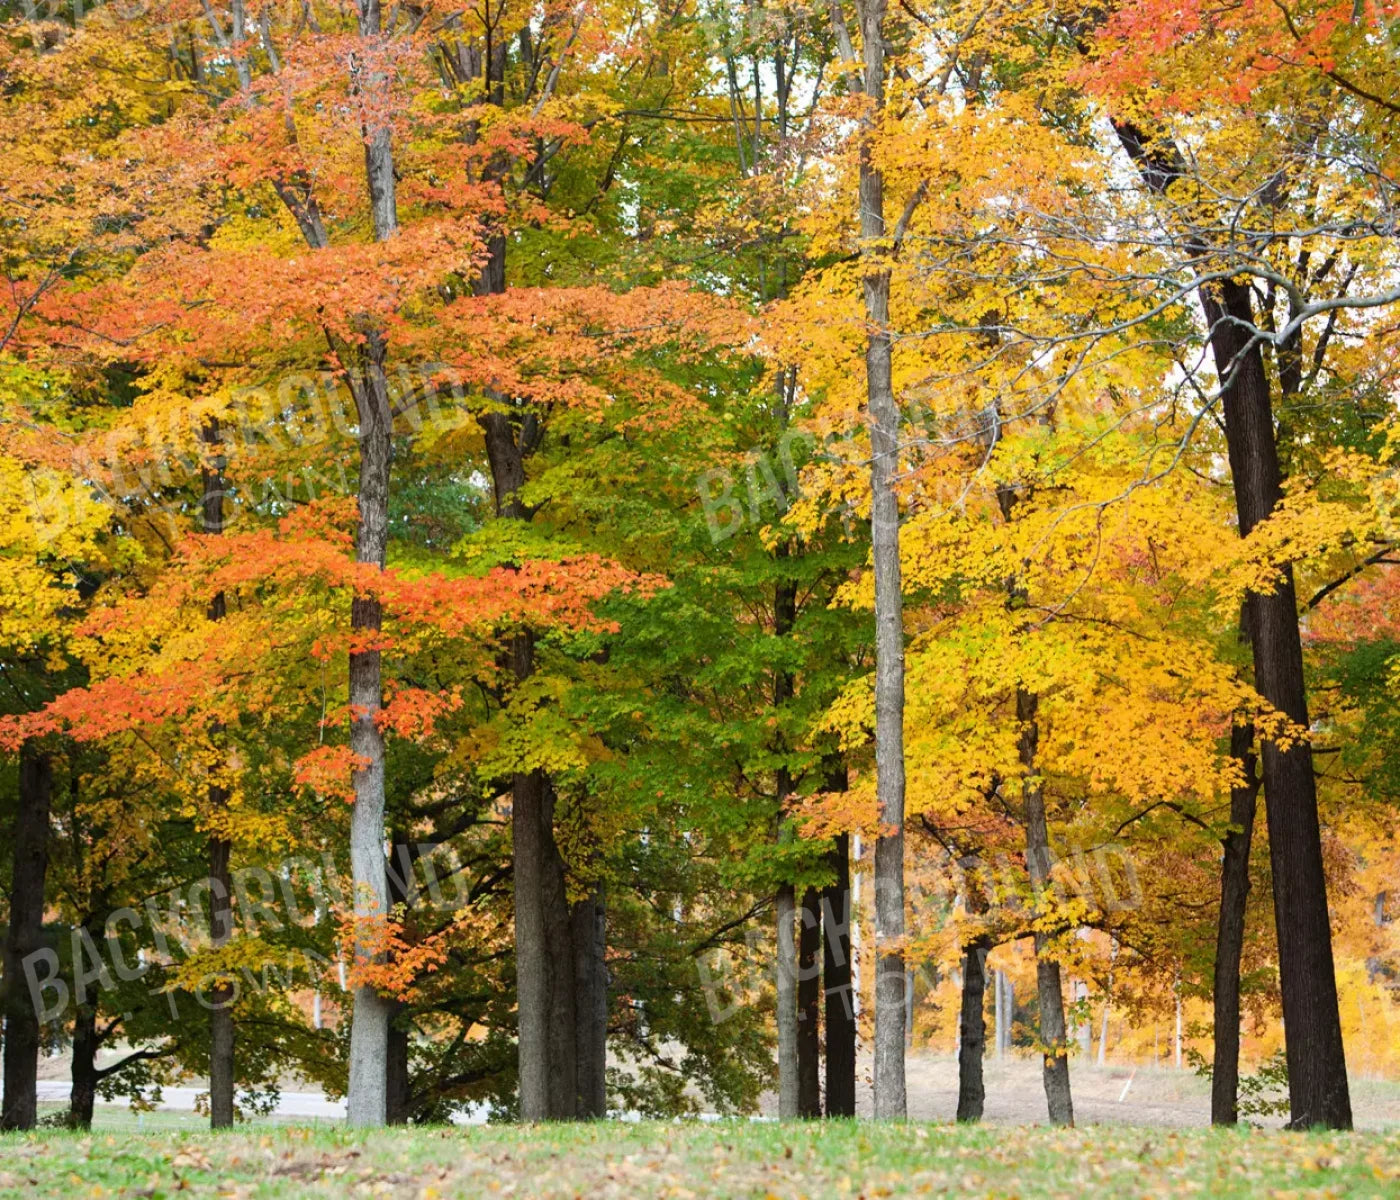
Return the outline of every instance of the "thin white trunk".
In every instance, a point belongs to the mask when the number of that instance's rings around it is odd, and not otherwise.
[[[1110,1015],[1112,1006],[1113,964],[1116,960],[1118,949],[1116,939],[1111,939],[1110,954],[1110,966],[1107,979],[1107,983],[1102,1012],[1097,1060],[1099,1067],[1106,1064],[1106,1050],[1109,1032]]]
[[[1174,1051],[1175,1067],[1179,1070],[1183,1065],[1183,1020],[1182,1001],[1180,987],[1180,979],[1178,975],[1175,990],[1175,1026]]]
[[[1005,1014],[1003,988],[1003,972],[999,969],[994,971],[994,1045],[997,1058],[1004,1058],[1005,1048]]]

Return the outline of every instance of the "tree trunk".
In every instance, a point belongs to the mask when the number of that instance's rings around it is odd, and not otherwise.
[[[24,742],[20,749],[18,808],[13,834],[13,861],[9,899],[9,921],[4,951],[3,980],[5,991],[4,1019],[3,1108],[0,1112],[0,1130],[32,1130],[37,1120],[37,1068],[41,1037],[38,1015],[25,981],[24,958],[42,948],[52,779],[52,760],[31,742]]]
[[[210,1128],[230,1128],[235,1122],[235,1034],[232,1008],[234,997],[232,984],[222,983],[213,988],[211,995],[210,1028]],[[230,875],[230,841],[214,837],[209,840],[210,931],[212,947],[219,948],[226,944],[232,935],[232,913]],[[211,803],[227,804],[227,791],[212,785],[209,789]]]
[[[984,934],[970,939],[962,948],[962,975],[958,1046],[959,1068],[959,1092],[956,1118],[961,1122],[976,1122],[982,1119],[985,1099],[984,1079],[986,959],[992,945],[991,937]],[[982,918],[991,905],[978,868],[979,856],[969,849],[960,854],[958,864],[962,874],[965,903],[968,913]],[[996,996],[999,1036],[1000,1026],[1000,992]]]
[[[210,993],[210,1040],[209,1095],[211,1128],[229,1128],[234,1124],[236,1076],[232,984],[220,982]],[[233,934],[230,864],[231,842],[216,832],[209,840],[210,942],[215,950],[227,945]],[[202,466],[202,530],[206,535],[217,536],[223,533],[223,459],[216,454],[221,435],[217,418],[206,422],[200,434],[213,457]],[[211,783],[206,791],[210,817],[216,817],[227,809],[229,790],[218,783]],[[209,620],[216,622],[224,618],[227,605],[222,591],[211,598],[207,611]],[[223,731],[216,721],[210,731],[213,740]]]
[[[409,1059],[411,1038],[408,1023],[408,1005],[394,998],[390,1003],[389,1025],[386,1043],[385,1078],[385,1120],[387,1125],[407,1125],[412,1118],[412,1095]],[[385,872],[390,908],[412,903],[414,872],[417,859],[416,846],[402,830],[395,830],[390,837],[390,851]]]
[[[385,1076],[385,1124],[393,1126],[408,1125],[412,1117],[412,1101],[409,1057],[410,1045],[410,1032],[403,1024],[408,1006],[399,1001],[392,1001],[386,1047]]]
[[[779,1097],[778,1115],[782,1120],[799,1117],[797,977],[797,954],[794,936],[795,900],[793,884],[785,884],[778,888],[775,905],[776,933],[776,1016],[778,1051]]]
[[[578,1024],[575,990],[577,964],[573,936],[573,915],[567,896],[565,864],[553,835],[555,798],[554,789],[546,784],[541,835],[547,854],[543,894],[549,975],[549,1100],[550,1118],[558,1120],[574,1119],[577,1114],[578,1080],[577,1036]]]
[[[1352,1119],[1335,978],[1311,745],[1305,736],[1284,749],[1271,739],[1262,745],[1262,782],[1269,836],[1292,1127],[1351,1128]],[[1274,511],[1282,495],[1282,477],[1273,418],[1271,387],[1260,346],[1248,331],[1255,325],[1250,285],[1232,278],[1202,287],[1199,293],[1221,390],[1227,446],[1241,536],[1245,537]],[[1296,598],[1291,567],[1285,567],[1273,592],[1246,597],[1246,620],[1251,637],[1256,691],[1303,732],[1310,730]],[[1184,162],[1172,146],[1161,147],[1130,122],[1114,123],[1121,143],[1137,165],[1149,189],[1161,193],[1186,172]],[[1206,255],[1211,248],[1201,242],[1195,252]]]
[[[1305,736],[1284,750],[1272,739],[1262,745],[1262,776],[1269,835],[1292,1126],[1350,1129],[1352,1118],[1336,987],[1311,745]],[[1225,384],[1223,398],[1228,447],[1241,533],[1244,537],[1271,513],[1283,495],[1268,382],[1258,344],[1249,344],[1245,330],[1226,319],[1253,322],[1252,304],[1248,287],[1232,280],[1221,285],[1219,302],[1210,292],[1202,295],[1218,372]],[[1291,567],[1285,567],[1275,592],[1250,595],[1246,601],[1256,687],[1265,700],[1306,733],[1310,729],[1297,608]]]
[[[548,945],[544,899],[544,878],[547,852],[542,825],[546,780],[539,770],[515,775],[512,798],[513,865],[517,990],[520,1115],[524,1121],[543,1121],[551,1115],[550,1099],[549,1038],[550,1006]],[[517,644],[526,635],[517,635]]]
[[[1049,1118],[1056,1125],[1074,1124],[1068,1062],[1068,1051],[1060,967],[1047,954],[1048,935],[1038,931],[1034,936],[1036,958],[1041,1050],[1043,1055],[1043,1078]],[[1049,882],[1051,861],[1047,822],[1042,789],[1035,776],[1038,742],[1037,697],[1023,688],[1017,687],[1017,715],[1022,727],[1019,742],[1020,761],[1025,771],[1024,789],[1027,863],[1033,894],[1037,901]]]
[[[895,480],[898,463],[899,415],[892,384],[892,342],[889,327],[890,270],[883,243],[887,233],[884,212],[883,178],[873,159],[870,136],[884,108],[884,36],[885,0],[870,0],[862,7],[863,87],[868,105],[859,163],[859,196],[864,266],[863,289],[867,327],[867,418],[871,437],[872,547],[875,593],[875,642],[876,776],[880,834],[876,841],[874,866],[876,962],[874,1064],[874,1114],[877,1119],[903,1119],[907,1112],[905,1074],[906,990],[904,956],[904,832],[905,769],[903,743],[904,671],[899,515]]]
[[[1101,1067],[1106,1064],[1107,1045],[1112,1004],[1113,976],[1113,968],[1116,961],[1118,946],[1116,939],[1111,939],[1110,962],[1106,989],[1100,1022],[1100,1030],[1097,1055],[1097,1065]]]
[[[1212,1124],[1233,1125],[1238,1122],[1238,1090],[1240,1034],[1240,966],[1245,930],[1246,906],[1250,888],[1249,863],[1258,789],[1252,745],[1254,734],[1252,726],[1236,726],[1232,732],[1232,754],[1244,772],[1245,782],[1231,791],[1230,829],[1224,838],[1220,901],[1213,985],[1213,1021],[1214,1049],[1211,1094]]]
[[[1011,1052],[1013,1045],[1015,1017],[1015,999],[1014,986],[1009,976],[1004,971],[999,973],[1002,985],[1004,1022],[1002,1054],[1007,1056]]]
[[[856,1027],[852,987],[851,902],[849,854],[849,834],[840,834],[834,840],[832,855],[835,879],[823,892],[823,982],[825,1002],[826,1116],[831,1117],[855,1117]],[[845,772],[843,764],[840,775],[841,789],[845,788]]]
[[[1183,1009],[1180,988],[1180,975],[1178,971],[1174,988],[1175,998],[1175,1006],[1174,1049],[1174,1065],[1177,1070],[1183,1069]]]
[[[389,910],[384,853],[385,768],[383,739],[375,719],[382,706],[381,651],[369,648],[349,655],[349,700],[351,708],[351,749],[365,765],[353,775],[354,799],[351,815],[351,864],[356,918],[367,923],[388,920]],[[387,549],[388,487],[392,444],[382,338],[370,335],[369,368],[357,387],[360,428],[359,527],[356,560],[384,568]],[[389,1024],[394,1004],[372,988],[361,983],[354,989],[347,1115],[351,1126],[378,1126],[386,1122],[385,1090]],[[351,623],[356,634],[373,637],[382,625],[379,599],[359,595],[352,600]]]
[[[959,1091],[956,1116],[959,1122],[977,1122],[982,1119],[985,1099],[983,1060],[985,1052],[985,1020],[986,958],[990,948],[987,938],[980,938],[964,947],[962,966],[963,977],[959,1031]]]
[[[92,1122],[98,1077],[96,1058],[98,1046],[96,1005],[83,1003],[76,1006],[73,1031],[69,1123],[72,1128],[89,1129]]]
[[[821,968],[819,958],[822,941],[822,931],[819,894],[816,889],[808,888],[804,892],[799,910],[797,1000],[798,1113],[803,1118],[821,1117],[820,1060],[820,1014]]]
[[[384,853],[385,764],[383,739],[375,720],[382,706],[381,651],[369,648],[349,655],[350,747],[365,765],[353,775],[354,798],[351,816],[350,853],[356,917],[363,921],[387,920],[388,900]],[[357,495],[359,514],[356,561],[384,569],[387,553],[389,486],[392,451],[392,413],[386,374],[387,347],[382,330],[370,325],[364,331],[363,372],[355,388],[359,434],[360,466]],[[386,1070],[392,1001],[362,983],[355,989],[351,1027],[347,1120],[353,1126],[382,1126],[387,1115]],[[362,128],[366,178],[375,240],[383,242],[396,235],[398,229],[391,127]],[[352,602],[351,630],[371,641],[381,628],[381,602],[373,596],[356,596]],[[380,0],[364,0],[358,11],[360,38],[373,41],[382,38]]]
[[[554,835],[552,792],[547,774],[537,769],[516,774],[513,784],[512,827],[515,849],[513,879],[515,907],[520,1108],[523,1121],[573,1117],[581,1111],[582,1086],[588,1087],[589,1111],[605,1109],[606,988],[588,1015],[579,1013],[575,991],[581,948],[575,944],[575,915],[567,904],[563,861]],[[533,514],[519,495],[526,479],[525,462],[543,434],[536,414],[491,411],[478,417],[484,435],[497,516],[528,522]],[[488,256],[473,285],[476,295],[502,294],[506,289],[506,238],[495,232],[487,240]],[[516,635],[510,648],[514,679],[521,683],[534,672],[534,642],[528,631]],[[597,1027],[597,1005],[602,1004],[602,1045],[594,1034],[581,1080],[578,1037],[581,1023]],[[488,64],[490,90],[496,86],[499,64]],[[508,398],[488,392],[503,404]]]
[[[993,973],[994,1003],[994,1043],[995,1053],[998,1059],[1004,1057],[1005,1047],[1006,1018],[1003,979],[1003,972],[996,969]]]
[[[584,1119],[600,1119],[606,1117],[606,1056],[608,1011],[606,949],[606,911],[601,883],[593,894],[573,906],[574,983],[576,1022],[577,1094],[576,1115]]]

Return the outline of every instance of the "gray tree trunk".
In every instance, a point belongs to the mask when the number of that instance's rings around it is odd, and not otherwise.
[[[776,934],[776,1016],[778,1051],[779,1095],[779,1118],[793,1119],[799,1116],[797,977],[797,954],[794,934],[795,902],[794,887],[789,884],[778,888],[775,906]]]
[[[996,1056],[1000,1059],[1004,1056],[1005,1048],[1005,1026],[1006,1020],[1003,981],[1003,972],[996,969],[993,973],[994,1005],[994,1047]]]
[[[354,773],[350,844],[351,871],[356,916],[361,919],[384,919],[389,911],[384,852],[385,767],[383,738],[374,720],[382,707],[382,664],[379,650],[364,650],[349,655],[349,702],[352,710],[350,749],[368,765]],[[387,554],[389,483],[392,453],[392,415],[386,372],[387,347],[381,330],[366,327],[362,361],[364,368],[355,388],[360,451],[358,490],[359,520],[356,548],[357,561],[384,569]],[[387,1115],[386,1072],[392,1001],[366,985],[355,988],[351,1028],[347,1120],[354,1126],[383,1126]],[[391,128],[363,128],[366,177],[374,235],[379,242],[393,237],[398,230]],[[378,599],[358,596],[352,602],[351,624],[356,633],[374,634],[380,630],[382,616]],[[379,0],[363,0],[359,9],[360,38],[377,41],[382,36]]]
[[[871,511],[875,606],[876,677],[875,681],[877,798],[881,832],[876,842],[874,864],[876,968],[874,1062],[874,1114],[877,1119],[903,1119],[907,1112],[905,1073],[906,993],[904,951],[904,821],[905,771],[903,741],[904,656],[898,500],[895,485],[898,463],[899,414],[892,385],[892,345],[889,327],[890,266],[882,243],[886,236],[883,178],[872,157],[870,139],[884,106],[884,24],[887,0],[867,0],[862,9],[863,88],[868,103],[859,166],[860,232],[864,250],[863,292],[867,325],[867,416],[871,441]]]
[[[362,650],[349,655],[349,699],[352,713],[350,747],[366,765],[354,773],[350,849],[355,914],[362,920],[386,919],[389,911],[384,853],[385,764],[383,739],[374,719],[382,707],[381,662],[379,650]],[[387,388],[382,388],[382,346],[379,342],[378,371],[367,372],[359,385],[361,467],[358,493],[360,510],[356,560],[383,568],[386,558],[388,482],[391,440],[388,427]],[[352,1014],[347,1115],[351,1125],[376,1126],[386,1123],[385,1075],[392,1001],[362,983],[355,988]],[[379,600],[357,596],[352,602],[351,627],[358,633],[378,632],[382,623]],[[380,413],[373,410],[382,401]]]
[[[1001,1007],[1008,1024],[1001,1030],[1002,1041],[1001,1050],[1002,1054],[1009,1054],[1015,1038],[1016,1026],[1016,987],[1007,972],[1001,972]]]
[[[539,770],[516,774],[512,794],[513,873],[514,889],[520,1114],[523,1121],[541,1121],[551,1117],[549,1050],[550,999],[548,947],[544,901],[544,879],[547,852],[542,826],[546,781]]]

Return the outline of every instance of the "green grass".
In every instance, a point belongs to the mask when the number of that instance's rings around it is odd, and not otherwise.
[[[843,1122],[792,1125],[730,1122],[403,1130],[359,1133],[342,1128],[267,1126],[215,1135],[174,1129],[0,1136],[0,1197],[323,1197],[391,1196],[425,1200],[503,1196],[553,1198],[723,1197],[1034,1196],[1392,1196],[1400,1194],[1400,1134],[1292,1134],[1256,1131],[1176,1131],[1110,1126],[1064,1131],[1027,1127],[881,1126]]]

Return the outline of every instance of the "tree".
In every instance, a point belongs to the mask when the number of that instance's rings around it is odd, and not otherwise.
[[[876,955],[875,1112],[882,1119],[902,1119],[906,1114],[904,1066],[905,1013],[904,924],[904,637],[900,567],[899,502],[894,481],[898,471],[900,417],[893,391],[889,318],[891,272],[885,262],[885,239],[892,235],[897,244],[902,230],[886,226],[883,173],[875,160],[870,134],[883,117],[885,86],[885,4],[876,1],[863,7],[861,26],[864,100],[859,194],[862,252],[868,264],[862,282],[868,332],[866,356],[867,411],[871,446],[871,529],[876,601],[876,763],[880,827],[875,850]]]
[[[1371,134],[1381,98],[1360,80],[1375,67],[1364,39],[1318,12],[1301,27],[1290,14],[1250,7],[1194,34],[1175,20],[1164,25],[1156,40],[1165,53],[1149,64],[1130,39],[1153,8],[1133,5],[1111,21],[1097,47],[1092,84],[1114,108],[1117,137],[1170,222],[1178,287],[1197,291],[1216,372],[1241,536],[1247,540],[1276,514],[1283,501],[1289,434],[1275,426],[1305,390],[1316,385],[1343,313],[1394,303],[1393,288],[1363,291],[1394,221],[1387,207],[1362,206],[1358,222],[1348,218],[1346,232],[1319,209],[1339,147],[1385,178],[1393,165]],[[1293,740],[1264,737],[1260,753],[1271,857],[1293,1125],[1349,1128],[1351,1121],[1311,743],[1304,735]],[[1259,693],[1298,730],[1311,728],[1292,562],[1285,560],[1246,594],[1244,620]],[[1201,135],[1200,111],[1229,111],[1233,100],[1193,84],[1193,112],[1146,99],[1141,86],[1165,69],[1191,69],[1204,53],[1247,60],[1251,106],[1232,112],[1228,128]],[[1224,177],[1221,155],[1238,164],[1240,146],[1248,146],[1247,172],[1262,189],[1246,200],[1238,177],[1226,190],[1250,217],[1235,237],[1213,225],[1209,206],[1192,214],[1187,193]],[[1332,96],[1327,109],[1318,109],[1312,98],[1320,87]],[[1190,165],[1182,146],[1206,148]],[[1349,59],[1340,75],[1333,55]],[[1254,280],[1266,289],[1256,302]]]

